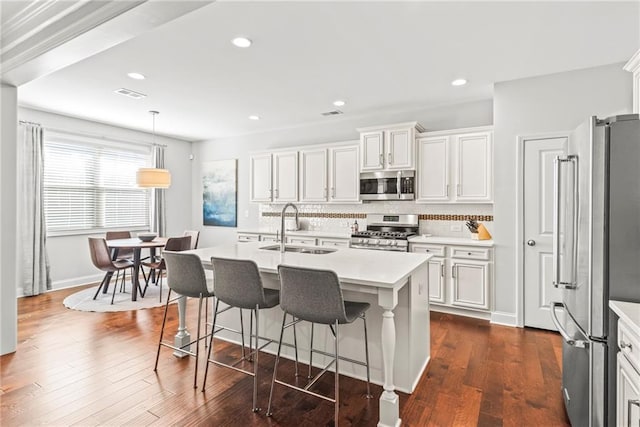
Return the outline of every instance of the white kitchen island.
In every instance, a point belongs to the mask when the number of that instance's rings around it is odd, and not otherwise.
[[[425,254],[342,248],[328,254],[311,254],[266,250],[261,248],[273,245],[265,242],[241,242],[233,244],[188,251],[200,256],[205,267],[211,268],[211,256],[238,259],[250,259],[256,262],[261,273],[265,287],[278,288],[277,267],[281,264],[311,268],[330,269],[336,272],[342,284],[345,300],[370,302],[373,307],[366,313],[369,330],[371,381],[383,385],[384,390],[380,397],[380,407],[379,426],[400,426],[398,395],[395,389],[411,394],[427,365],[430,355],[430,337],[428,295],[428,260],[431,256]],[[364,346],[361,326],[357,323],[341,329],[341,356],[364,360]],[[260,336],[278,339],[283,312],[277,307],[260,314]],[[340,364],[340,374],[365,379],[365,368],[346,362]],[[323,343],[330,352],[330,332],[324,332],[318,326],[314,339],[314,348],[322,349]],[[304,356],[308,347],[308,331],[300,327],[297,332],[300,360],[305,361]],[[184,304],[181,304],[180,328],[176,337],[176,344],[189,342],[189,336],[184,323]],[[234,314],[225,313],[221,319],[227,326],[238,327],[233,321],[238,321],[237,310]],[[318,364],[325,361],[318,357]]]

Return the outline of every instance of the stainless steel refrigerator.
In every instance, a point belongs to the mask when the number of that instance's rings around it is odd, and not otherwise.
[[[562,301],[553,303],[551,313],[555,324],[563,338],[563,379],[562,392],[568,417],[574,427],[615,425],[615,387],[616,319],[607,306],[610,299],[640,302],[640,121],[637,114],[600,119],[592,117],[570,135],[567,156],[557,158],[555,162],[554,247],[554,286],[562,288]]]

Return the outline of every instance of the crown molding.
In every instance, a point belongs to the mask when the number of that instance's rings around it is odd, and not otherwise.
[[[624,70],[628,71],[633,73],[634,72],[640,71],[640,50],[638,50],[629,60],[623,67]]]
[[[3,43],[0,52],[0,62],[2,66],[2,82],[18,86],[80,61],[132,38],[201,7],[213,3],[213,1],[184,1],[176,2],[141,0],[113,0],[103,1],[81,0],[74,1],[60,0],[33,1],[7,18],[3,15],[2,37]]]

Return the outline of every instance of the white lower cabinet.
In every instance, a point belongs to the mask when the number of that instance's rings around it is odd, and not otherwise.
[[[617,355],[617,367],[616,426],[640,426],[640,332],[637,327],[620,318],[618,322],[618,345],[619,351]]]
[[[301,236],[297,235],[287,235],[286,238],[286,244],[297,245],[322,246],[341,248],[348,248],[350,245],[350,238],[330,237],[322,237],[310,235],[305,235]],[[237,233],[237,242],[252,242],[279,243],[279,237],[276,233],[242,232]]]
[[[485,261],[478,261],[451,259],[451,287],[452,291],[451,304],[457,306],[482,309],[484,310],[489,309],[488,293],[489,283],[489,263]]]
[[[318,238],[317,246],[323,246],[348,248],[350,245],[350,239],[348,238],[343,239],[331,238]]]
[[[493,248],[484,248],[448,245],[441,245],[417,243],[410,243],[410,252],[427,253],[433,255],[428,264],[429,274],[429,301],[435,305],[474,310],[486,312],[491,309],[490,298],[492,286],[491,270],[493,262]]]

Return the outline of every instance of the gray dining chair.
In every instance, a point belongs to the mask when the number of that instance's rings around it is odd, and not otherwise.
[[[159,357],[161,347],[167,347],[195,357],[194,388],[197,388],[197,380],[200,340],[206,339],[207,335],[201,336],[202,310],[203,301],[214,296],[213,284],[206,279],[204,268],[200,259],[197,255],[178,252],[164,251],[163,256],[166,264],[167,282],[169,289],[158,345],[154,371],[157,371]],[[198,298],[199,302],[196,339],[182,347],[176,347],[172,343],[163,341],[163,337],[169,305],[182,297]],[[190,347],[193,343],[196,348],[195,352],[184,349]],[[170,299],[173,292],[179,294],[176,298]]]
[[[120,259],[112,260],[112,258],[105,239],[103,238],[88,237],[90,249],[91,259],[95,267],[106,273],[98,288],[93,298],[95,301],[101,289],[105,288],[111,276],[115,273],[123,272],[122,280],[123,284],[125,279],[124,271],[129,268],[133,269],[134,265],[132,261],[127,259]],[[114,282],[111,304],[114,303],[115,294],[117,286],[117,278],[115,284]]]
[[[190,242],[190,246],[188,249],[192,250],[197,248],[198,247],[199,237],[200,232],[195,230],[185,230],[183,234],[184,236],[188,236],[191,238]]]
[[[264,289],[258,268],[255,262],[251,260],[242,260],[211,257],[214,274],[214,283],[216,300],[209,346],[202,391],[204,392],[209,367],[209,363],[231,368],[253,376],[253,411],[258,412],[257,399],[258,373],[260,347],[259,342],[259,311],[277,306],[279,302],[279,290]],[[252,372],[223,363],[212,358],[213,339],[216,332],[216,324],[220,309],[219,305],[221,301],[230,307],[252,310],[255,320],[256,328],[253,336],[253,322],[251,322],[249,338],[255,337],[255,345],[254,350],[250,352],[250,357],[254,355]],[[267,340],[263,347],[269,344],[273,340]],[[243,355],[241,360],[246,359]]]
[[[362,362],[351,359],[346,359],[350,362],[366,367],[367,379],[367,398],[371,398],[368,341],[366,319],[366,312],[370,307],[370,303],[344,301],[339,280],[336,273],[330,270],[325,270],[279,265],[278,270],[281,285],[280,292],[280,306],[283,311],[283,317],[279,343],[275,361],[268,405],[267,416],[272,416],[272,400],[275,383],[327,400],[335,404],[334,410],[335,426],[338,422],[340,401],[339,396],[339,337],[339,325],[352,323],[358,319],[363,319],[366,362]],[[299,387],[276,379],[284,330],[301,320],[330,326],[334,341],[334,359],[303,387]],[[316,393],[309,390],[332,365],[335,365],[334,388],[334,399]],[[309,369],[311,374],[313,349],[313,327],[311,331],[310,360]],[[286,324],[287,315],[293,316],[294,322]]]

